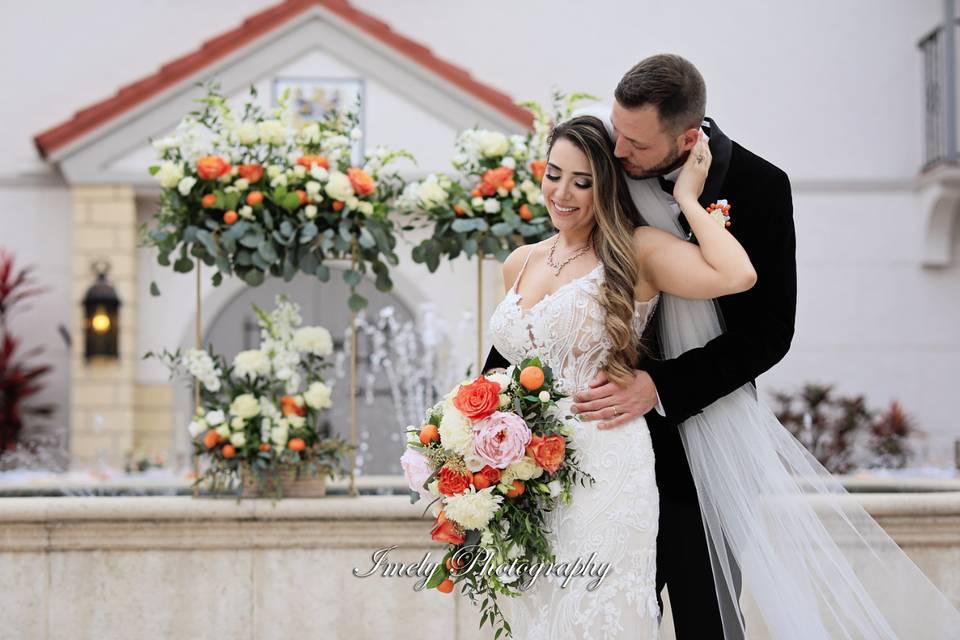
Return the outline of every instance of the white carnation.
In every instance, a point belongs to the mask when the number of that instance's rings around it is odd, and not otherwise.
[[[236,130],[238,140],[241,144],[250,145],[257,143],[259,136],[256,124],[251,122],[244,122]]]
[[[300,328],[294,333],[293,344],[298,351],[311,353],[318,356],[327,356],[333,353],[333,346],[331,334],[326,328],[319,326],[310,326]]]
[[[501,205],[500,201],[494,198],[487,198],[483,204],[483,208],[486,213],[498,213],[501,209]]]
[[[471,485],[465,492],[448,498],[444,510],[447,517],[462,525],[466,529],[484,529],[498,510],[503,500],[503,495],[493,494],[494,486],[478,491]]]
[[[366,201],[361,201],[357,208],[359,212],[365,215],[372,215],[374,208],[373,203]]]
[[[500,386],[500,392],[505,392],[508,388],[510,383],[510,379],[505,373],[501,372],[494,372],[496,373],[485,374],[485,377],[490,380],[497,382]]]
[[[254,379],[259,376],[265,376],[269,374],[270,370],[270,360],[266,353],[259,350],[248,350],[239,352],[235,357],[233,363],[234,368],[233,372],[235,377],[242,378],[249,378]]]
[[[189,176],[179,181],[177,187],[180,194],[184,196],[188,196],[192,188],[197,182],[196,178]]]

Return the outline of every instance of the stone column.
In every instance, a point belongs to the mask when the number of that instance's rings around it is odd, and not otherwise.
[[[138,358],[136,347],[136,315],[138,311],[136,265],[137,215],[133,187],[126,185],[76,186],[72,188],[73,252],[71,389],[70,394],[70,449],[73,466],[91,464],[102,452],[111,465],[120,466],[127,451],[132,449],[134,442],[135,364]],[[86,362],[84,358],[84,316],[81,303],[87,289],[95,281],[91,265],[99,259],[110,264],[108,280],[114,286],[121,301],[119,316],[119,359],[111,362]]]

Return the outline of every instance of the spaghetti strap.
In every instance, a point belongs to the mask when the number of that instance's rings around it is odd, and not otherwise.
[[[529,251],[524,261],[518,274],[514,284],[511,290],[516,293],[519,282],[527,264],[533,252],[533,246],[531,246]]]

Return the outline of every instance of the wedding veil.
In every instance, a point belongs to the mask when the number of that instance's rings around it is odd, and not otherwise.
[[[697,491],[727,640],[744,638],[746,626],[735,586],[742,582],[743,602],[751,598],[760,620],[751,619],[751,632],[759,624],[765,625],[772,639],[795,640],[846,638],[918,640],[960,638],[960,614],[844,487],[779,422],[748,383],[686,420],[679,428]],[[722,332],[718,307],[713,300],[690,300],[662,294],[659,332],[664,357],[671,358],[703,345]],[[684,236],[656,180],[628,180],[635,203],[646,222],[680,237]],[[580,109],[575,115],[593,115],[603,120],[610,134],[609,108]]]

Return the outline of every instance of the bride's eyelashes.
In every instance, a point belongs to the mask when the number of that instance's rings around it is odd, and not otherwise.
[[[592,187],[592,183],[588,181],[582,181],[578,182],[574,182],[574,185],[582,189],[588,189]],[[561,177],[558,175],[553,175],[546,173],[544,177],[554,182],[558,181]]]

